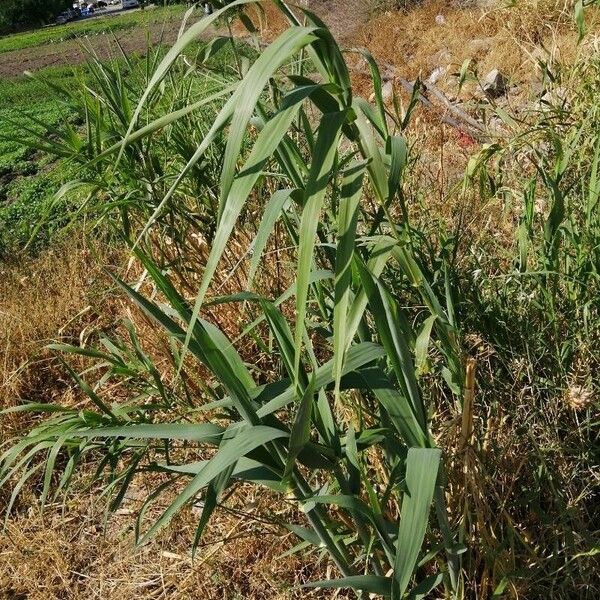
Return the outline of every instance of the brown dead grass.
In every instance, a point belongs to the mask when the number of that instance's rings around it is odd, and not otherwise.
[[[88,469],[81,469],[64,502],[47,505],[42,515],[39,505],[39,480],[30,482],[18,500],[0,540],[0,599],[83,599],[93,598],[124,600],[138,596],[144,598],[241,598],[255,600],[333,597],[327,592],[301,590],[302,583],[328,576],[327,564],[302,554],[280,559],[279,555],[298,542],[285,529],[262,518],[263,513],[277,520],[303,522],[289,505],[269,493],[249,487],[237,491],[211,521],[194,562],[189,556],[200,512],[190,508],[182,512],[156,540],[140,549],[134,547],[133,523],[143,500],[160,482],[156,478],[140,476],[134,481],[119,511],[105,522],[105,501],[97,497],[101,489],[88,488],[95,463],[91,462]],[[140,273],[138,264],[127,264],[127,255],[108,248],[91,247],[81,238],[58,244],[36,258],[22,258],[4,266],[0,290],[0,326],[6,334],[2,340],[3,363],[0,370],[2,408],[16,405],[23,399],[72,405],[85,402],[59,363],[42,346],[50,341],[92,344],[100,332],[123,333],[119,324],[124,316],[133,321],[143,347],[168,380],[172,367],[167,358],[168,348],[160,331],[123,298],[110,291],[112,286],[103,268],[127,270],[130,280]],[[0,419],[4,439],[32,423],[21,414]],[[222,293],[239,284],[244,275],[244,265],[233,268],[223,269]],[[238,333],[236,308],[229,316],[219,309],[210,316],[216,322],[229,322],[230,336]],[[157,518],[176,492],[174,488],[149,512],[148,519]],[[184,373],[190,383],[204,375],[195,363]],[[1,494],[0,503],[9,501],[6,493]],[[84,368],[71,357],[75,368]],[[263,271],[261,280],[271,276]]]
[[[297,521],[300,517],[274,496],[244,488],[231,499],[230,508],[250,514],[221,511],[210,524],[204,545],[193,563],[188,557],[198,514],[190,509],[182,513],[154,543],[134,551],[131,526],[144,489],[134,487],[121,512],[104,525],[103,505],[95,492],[84,491],[83,480],[77,493],[67,499],[64,514],[61,506],[53,505],[40,517],[34,488],[20,501],[17,514],[10,519],[6,535],[0,536],[0,599],[103,598],[119,600],[139,598],[275,599],[348,597],[340,594],[302,591],[297,587],[306,581],[328,575],[326,567],[304,557],[278,558],[294,541],[279,527],[255,521],[262,513],[279,511],[281,518]],[[113,327],[120,317],[129,313],[146,348],[160,364],[167,364],[165,347],[154,327],[105,291],[110,286],[101,269],[101,264],[124,265],[122,254],[90,248],[81,240],[74,249],[71,240],[69,248],[59,246],[39,257],[3,267],[0,285],[0,323],[2,359],[0,366],[0,406],[11,406],[20,399],[74,401],[72,387],[62,371],[40,347],[52,339],[76,341]],[[535,72],[536,49],[544,42],[551,55],[568,62],[574,56],[576,33],[555,2],[512,9],[491,11],[458,7],[439,0],[429,0],[405,13],[388,13],[376,17],[359,31],[353,41],[368,47],[379,61],[393,65],[405,77],[427,76],[438,65],[456,71],[464,59],[473,57],[481,74],[496,66],[523,85]],[[424,195],[407,196],[411,206],[434,219],[442,215],[448,224],[465,213],[475,235],[500,223],[510,227],[500,208],[459,194],[457,186],[469,156],[477,149],[454,129],[439,123],[439,116],[419,109],[408,133],[420,159],[411,171]],[[478,519],[470,533],[474,538],[487,534],[486,516],[509,503],[523,462],[507,453],[494,458],[500,473],[509,473],[506,495],[487,505],[468,480],[462,481],[462,465],[456,465],[451,491],[461,502],[473,502]],[[219,290],[223,294],[243,286],[248,261],[237,264],[234,256],[225,258]],[[243,315],[236,309],[214,308],[210,316],[233,338],[248,315]],[[475,414],[488,438],[498,437],[497,448],[514,433],[505,420]],[[260,287],[272,293],[276,286],[287,287],[276,270],[260,272]],[[498,555],[493,562],[501,573],[512,570],[514,557]],[[284,27],[267,4],[269,36]],[[367,79],[355,74],[359,94],[369,96]],[[518,533],[526,545],[537,534],[524,529]],[[435,25],[436,14],[445,14],[445,26]],[[442,86],[449,94],[455,84],[450,77]],[[237,256],[244,254],[248,241],[239,241]],[[242,349],[244,355],[256,357],[255,346]],[[498,512],[498,519],[512,523],[505,512]],[[265,356],[261,368],[271,368],[271,359]],[[473,465],[473,477],[478,477],[478,465]],[[482,589],[489,574],[481,574]]]
[[[70,384],[51,353],[44,348],[47,344],[58,340],[68,343],[82,343],[95,332],[112,327],[119,309],[112,294],[107,291],[111,286],[103,266],[121,261],[123,254],[98,244],[94,247],[89,245],[80,234],[71,234],[70,239],[60,242],[36,258],[20,256],[0,266],[0,403],[0,409],[13,406],[24,400],[50,402],[69,392]]]
[[[181,512],[167,530],[148,545],[135,549],[132,525],[140,500],[148,490],[139,487],[133,484],[123,508],[105,524],[102,506],[93,494],[80,494],[69,500],[64,514],[59,505],[47,507],[42,517],[34,496],[28,497],[29,511],[10,519],[5,535],[0,538],[0,599],[26,598],[30,600],[79,599],[126,600],[133,598],[186,598],[269,600],[290,600],[298,598],[330,598],[330,593],[303,591],[300,586],[310,580],[327,576],[326,566],[319,566],[304,555],[293,555],[280,560],[279,556],[295,543],[292,536],[280,527],[257,521],[261,511],[273,513],[274,499],[269,495],[245,488],[228,502],[232,512],[221,510],[212,520],[194,560],[189,556],[198,516],[194,508]],[[285,504],[278,504],[277,516],[284,519],[297,518]],[[342,600],[348,595],[335,595]]]
[[[379,62],[394,65],[407,79],[427,78],[436,67],[445,67],[450,72],[457,72],[465,60],[471,59],[482,77],[492,68],[498,68],[516,83],[528,83],[536,67],[536,60],[546,53],[567,63],[572,62],[577,50],[577,35],[571,10],[564,10],[562,3],[552,2],[518,2],[514,7],[498,8],[499,4],[492,4],[491,8],[463,7],[440,0],[427,0],[407,11],[387,12],[373,18],[357,33],[354,41],[367,47]],[[588,28],[595,31],[598,26],[598,11],[591,8],[587,14]],[[445,18],[445,24],[437,25],[436,18],[439,14]]]
[[[457,75],[465,61],[470,60],[470,69],[482,80],[491,69],[498,68],[510,81],[507,96],[499,99],[498,103],[512,114],[519,114],[539,98],[543,83],[538,61],[546,61],[553,70],[560,64],[574,64],[578,54],[595,51],[600,23],[600,10],[591,7],[586,11],[587,42],[578,47],[572,2],[554,0],[523,0],[510,7],[500,2],[448,2],[444,0],[424,0],[403,11],[390,11],[376,15],[357,29],[348,45],[366,47],[376,59],[383,74],[391,78],[394,92],[406,106],[410,98],[398,80],[427,79],[437,67],[447,70],[435,84],[467,113],[485,121],[492,114],[478,84],[469,80],[460,90]],[[466,195],[462,192],[461,182],[468,161],[481,147],[481,143],[471,137],[469,133],[445,124],[442,119],[448,110],[432,97],[433,109],[418,106],[406,134],[417,158],[409,171],[416,186],[407,181],[406,192],[411,209],[427,220],[442,219],[450,231],[459,219],[466,219],[462,229],[476,236],[488,235],[503,236],[509,244],[517,218],[507,218],[500,202],[482,201],[472,187]],[[363,60],[349,54],[354,91],[367,99],[372,94],[372,83]],[[501,142],[503,133],[491,129],[491,142],[497,134]],[[436,17],[442,15],[445,24],[436,24]]]

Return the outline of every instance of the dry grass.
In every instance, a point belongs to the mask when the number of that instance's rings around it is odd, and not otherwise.
[[[183,512],[157,540],[142,549],[134,549],[133,524],[141,502],[157,483],[156,479],[140,477],[129,491],[122,509],[105,521],[105,501],[98,501],[98,489],[89,490],[87,478],[95,468],[91,461],[89,471],[82,472],[63,503],[49,504],[41,515],[36,481],[20,496],[0,542],[0,599],[26,598],[31,600],[96,598],[122,600],[140,595],[144,598],[241,598],[255,599],[330,598],[330,593],[302,591],[301,583],[327,576],[327,563],[298,554],[281,561],[278,556],[297,542],[283,527],[262,520],[261,513],[286,521],[303,522],[285,502],[250,487],[236,492],[210,524],[194,562],[189,555],[199,514],[194,508]],[[0,328],[3,332],[0,407],[11,407],[25,399],[81,406],[87,403],[55,357],[43,347],[54,340],[90,346],[101,333],[124,334],[120,324],[125,317],[133,322],[141,343],[168,382],[174,373],[168,347],[160,331],[127,301],[117,295],[104,269],[127,273],[126,278],[134,281],[141,272],[137,263],[128,261],[126,253],[98,245],[91,247],[82,239],[57,244],[36,258],[21,258],[4,266],[0,286]],[[215,293],[225,294],[245,285],[248,263],[235,257],[244,256],[248,239],[233,244],[234,254],[224,257]],[[249,317],[241,313],[242,304],[218,306],[209,311],[209,318],[234,337]],[[290,281],[278,280],[278,260],[286,260],[275,244],[268,267],[261,270],[257,283],[262,288],[283,291]],[[7,415],[0,420],[4,439],[31,425],[22,415]],[[190,386],[203,377],[202,369],[190,359],[183,374]],[[192,293],[193,279],[179,279],[180,290]],[[259,366],[266,370],[273,368],[273,358],[266,355]],[[167,494],[154,509],[155,517],[170,499]],[[243,353],[256,359],[257,348],[253,345]],[[202,246],[189,254],[203,259]],[[115,401],[120,392],[113,387],[109,401]],[[7,488],[0,497],[0,504],[8,502]],[[80,371],[86,366],[69,357]]]
[[[6,535],[0,536],[0,599],[100,598],[104,599],[155,598],[259,599],[346,598],[340,594],[301,591],[298,585],[327,574],[326,567],[304,557],[278,558],[294,541],[277,526],[256,521],[262,513],[279,512],[282,518],[298,520],[286,504],[266,494],[242,488],[229,502],[229,508],[246,513],[222,511],[210,524],[205,543],[194,562],[188,558],[198,514],[190,509],[180,515],[154,543],[135,551],[131,527],[143,492],[133,487],[122,511],[105,526],[103,508],[94,490],[86,492],[83,479],[77,494],[66,499],[65,507],[52,505],[40,516],[34,489],[21,499],[17,513],[9,520]],[[0,286],[1,363],[0,368],[0,407],[12,406],[21,399],[75,401],[73,389],[62,370],[41,347],[55,338],[73,342],[113,327],[122,316],[130,314],[145,348],[161,364],[162,342],[154,327],[105,290],[111,288],[101,266],[125,264],[121,254],[69,242],[69,252],[61,245],[38,257],[2,267]],[[380,14],[360,29],[354,41],[367,46],[379,61],[393,65],[407,78],[426,76],[440,64],[455,72],[466,58],[474,58],[480,74],[496,66],[523,86],[531,79],[541,45],[548,47],[547,55],[569,62],[576,52],[574,27],[559,2],[526,2],[512,9],[492,10],[428,0],[408,11]],[[506,396],[519,409],[512,415],[477,412],[484,400],[475,396],[474,433],[484,443],[478,457],[468,448],[450,467],[450,491],[456,512],[473,515],[465,527],[469,541],[481,541],[485,552],[514,543],[519,553],[509,555],[504,549],[496,555],[476,555],[474,587],[485,596],[491,582],[516,569],[515,558],[535,555],[534,539],[551,548],[550,529],[517,501],[521,477],[535,468],[536,443],[542,440],[552,454],[558,481],[570,481],[573,463],[557,454],[565,433],[553,424],[575,418],[565,406],[552,406],[547,422],[515,444],[522,422],[527,424],[534,398],[507,389]],[[498,206],[459,194],[457,186],[473,148],[456,130],[440,123],[436,116],[420,110],[408,133],[420,156],[410,173],[427,196],[409,196],[411,207],[434,219],[442,215],[449,225],[465,213],[474,234],[486,235],[498,225],[513,227]],[[220,294],[243,286],[247,264],[230,259],[222,270]],[[211,317],[233,338],[244,316],[234,308],[215,308]],[[261,271],[260,288],[269,291],[288,285],[273,260],[271,271]],[[461,433],[456,422],[446,429],[439,443],[454,450]],[[270,34],[283,26],[266,8]],[[515,541],[496,540],[497,531],[509,530]],[[9,430],[24,423],[5,419],[0,425]],[[451,93],[456,81],[447,77],[443,88]],[[361,88],[359,74],[355,75],[359,93],[368,97],[369,90]],[[526,590],[511,589],[506,592],[528,598]],[[568,497],[572,511],[582,498]],[[437,14],[445,15],[446,25],[435,24]],[[242,350],[245,356],[254,356],[255,346]],[[240,242],[238,255],[244,254],[248,241]],[[265,356],[263,368],[271,368],[270,358]],[[483,365],[481,377],[492,377]],[[444,419],[450,415],[439,414],[440,428]],[[279,257],[279,248],[269,248]],[[281,266],[287,257],[281,253]]]
[[[579,54],[596,52],[600,27],[600,10],[590,7],[586,12],[586,26],[589,34],[585,44],[577,45],[578,35],[573,16],[573,2],[552,0],[523,0],[510,7],[500,2],[448,2],[444,0],[426,0],[410,4],[410,9],[378,13],[358,28],[347,45],[367,48],[379,63],[384,73],[391,75],[394,92],[405,106],[410,98],[399,82],[399,77],[409,80],[426,79],[440,66],[446,71],[435,84],[466,112],[486,122],[492,114],[477,82],[468,80],[460,90],[458,74],[465,60],[472,60],[469,69],[482,80],[490,70],[497,68],[510,79],[507,96],[498,101],[508,112],[526,117],[525,112],[538,101],[543,79],[538,61],[548,62],[552,71],[560,65],[574,64]],[[469,158],[481,148],[481,144],[467,133],[443,123],[442,118],[448,111],[432,97],[435,109],[417,108],[406,134],[414,149],[415,162],[410,170],[411,181],[407,182],[406,192],[411,208],[425,220],[442,220],[451,231],[458,221],[464,219],[463,228],[479,238],[491,235],[511,241],[519,215],[507,215],[501,199],[482,201],[473,187],[464,194],[461,184]],[[372,85],[362,60],[350,55],[349,60],[354,67],[352,78],[356,93],[368,98],[372,93]],[[491,128],[489,134],[493,142],[496,135],[501,139],[504,131]],[[444,16],[445,24],[438,24],[435,17]]]
[[[89,471],[81,472],[63,503],[49,504],[41,515],[38,499],[37,481],[21,495],[0,539],[0,599],[27,598],[31,600],[96,598],[122,600],[138,596],[145,598],[232,598],[257,599],[330,598],[331,593],[301,591],[301,584],[328,575],[326,563],[298,554],[281,560],[278,556],[297,542],[283,527],[263,520],[263,513],[284,521],[303,521],[285,502],[250,487],[237,491],[211,522],[194,562],[189,557],[199,514],[194,508],[183,512],[156,541],[140,549],[134,549],[133,523],[142,501],[158,483],[155,477],[139,477],[129,490],[123,506],[105,522],[105,502],[98,499],[99,489],[89,489],[89,478],[95,467],[91,462]],[[57,339],[71,343],[92,343],[100,332],[117,331],[123,316],[133,320],[142,345],[168,380],[172,367],[167,358],[168,350],[159,331],[126,301],[111,292],[111,283],[102,268],[127,269],[126,254],[70,240],[69,246],[58,244],[36,258],[22,259],[4,267],[0,291],[0,327],[6,334],[2,341],[1,407],[10,407],[25,399],[73,405],[85,402],[59,363],[42,346]],[[244,277],[244,264],[223,269],[222,294]],[[28,426],[21,414],[2,418],[3,436],[11,435]],[[217,309],[212,316],[215,322],[228,323],[231,335],[239,333],[236,307],[229,315]],[[189,382],[203,376],[195,365],[185,371]],[[171,499],[167,495],[153,509],[157,515]],[[137,265],[130,263],[127,276],[135,278]],[[261,280],[273,276],[263,270]],[[3,493],[0,504],[9,500]]]
[[[31,258],[20,256],[0,267],[0,330],[2,334],[0,350],[0,407],[7,408],[25,400],[51,402],[69,391],[70,384],[52,356],[43,346],[57,340],[71,343],[84,341],[96,331],[112,327],[118,309],[114,299],[108,291],[111,287],[103,266],[122,260],[123,254],[103,247],[100,243],[92,247],[78,234],[72,235],[68,241],[60,242],[39,257]]]
[[[302,591],[299,587],[308,580],[326,575],[325,566],[320,567],[299,554],[281,560],[279,556],[294,544],[293,537],[279,527],[255,520],[261,511],[273,513],[274,500],[267,494],[245,489],[228,502],[232,511],[222,510],[211,522],[194,561],[190,559],[189,550],[194,536],[198,515],[195,509],[189,509],[178,516],[164,533],[148,545],[135,550],[131,527],[140,499],[147,491],[141,488],[149,484],[147,480],[133,485],[123,508],[105,524],[103,509],[94,494],[82,493],[68,500],[64,514],[59,505],[48,507],[41,517],[33,496],[27,499],[29,510],[10,519],[6,533],[0,539],[0,599],[26,598],[30,600],[75,599],[129,600],[134,597],[151,598],[185,598],[269,600],[291,600],[297,598],[330,598],[329,594]],[[286,506],[280,503],[277,513],[282,518],[294,517]],[[348,596],[337,595],[340,600]]]
[[[560,2],[518,2],[514,7],[498,8],[498,3],[484,9],[477,6],[464,8],[442,0],[427,0],[408,11],[387,12],[373,18],[357,33],[355,41],[369,48],[378,61],[396,66],[405,78],[427,78],[436,67],[446,67],[450,73],[457,72],[465,59],[472,59],[483,77],[492,68],[499,68],[515,83],[521,84],[529,82],[536,67],[536,59],[544,56],[544,51],[565,62],[572,62],[576,52],[577,33],[571,11],[563,8]],[[598,27],[598,10],[590,9],[587,17],[589,29],[594,30]],[[435,22],[439,14],[446,22],[441,25]]]

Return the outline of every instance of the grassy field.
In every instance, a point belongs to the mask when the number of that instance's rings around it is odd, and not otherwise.
[[[56,26],[50,26],[32,31],[0,37],[0,53],[47,45],[55,44],[70,40],[91,36],[129,31],[171,21],[179,23],[185,10],[185,6],[178,4],[164,7],[157,7],[141,11],[125,12],[114,15],[99,16],[86,20],[74,22]]]
[[[0,80],[0,188],[0,255],[22,247],[28,242],[32,232],[44,212],[44,208],[63,182],[71,175],[66,165],[44,153],[24,145],[23,141],[36,139],[38,135],[50,134],[53,128],[72,119],[74,113],[57,98],[48,94],[47,84],[24,77],[13,80]],[[69,86],[81,76],[81,72],[71,68],[46,69],[41,75],[54,84]],[[34,245],[38,246],[46,239],[53,227],[51,218],[45,231]]]
[[[23,76],[0,78],[0,256],[26,246],[33,231],[44,215],[47,207],[62,183],[72,177],[73,173],[68,161],[52,158],[46,153],[23,144],[46,132],[51,136],[56,125],[81,119],[65,96],[61,99],[49,92],[48,84],[73,90],[81,86],[88,73],[85,61],[90,57],[83,56],[82,64],[70,66],[44,67],[35,71],[35,78]],[[124,41],[124,46],[130,51],[128,59],[132,66],[142,65],[148,48],[146,36],[155,25],[160,27],[170,24],[179,25],[184,8],[178,4],[170,6],[131,12],[17,34],[0,38],[0,53],[39,47],[43,49],[56,45],[72,44],[86,36],[123,33],[130,31],[140,39],[131,47]],[[66,222],[56,210],[45,223],[33,244],[33,249],[42,247],[59,225]],[[103,42],[108,47],[113,40]],[[68,62],[64,56],[59,62]],[[116,52],[117,60],[123,61]]]
[[[600,66],[591,11],[582,41],[571,8],[548,0],[489,10],[428,0],[404,10],[391,9],[352,29],[353,41],[369,46],[381,63],[385,78],[354,53],[342,52],[326,30],[308,20],[302,28],[274,2],[267,16],[278,15],[260,52],[225,38],[201,45],[203,21],[168,54],[161,48],[131,62],[93,60],[83,70],[46,70],[41,73],[66,89],[57,98],[36,81],[18,79],[0,84],[4,137],[25,136],[49,145],[47,153],[24,149],[10,139],[3,139],[0,281],[0,330],[5,332],[0,371],[0,509],[7,511],[6,536],[0,536],[0,596],[32,598],[185,598],[279,600],[373,597],[482,600],[598,598],[599,467],[600,207]],[[417,76],[442,63],[446,71],[438,85],[454,100],[424,103],[402,90],[401,74]],[[31,248],[22,248],[50,197],[64,181],[71,185]],[[482,93],[480,80],[492,63],[507,73],[511,85],[496,97]],[[472,121],[449,125],[446,111],[455,100]],[[27,113],[42,121],[26,133]]]

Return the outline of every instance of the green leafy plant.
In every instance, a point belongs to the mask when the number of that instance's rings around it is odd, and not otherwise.
[[[291,25],[252,61],[238,55],[238,79],[222,82],[217,92],[192,102],[193,78],[209,76],[204,63],[220,48],[212,46],[191,58],[189,47],[213,22],[251,1],[239,0],[183,30],[177,42],[159,61],[149,60],[144,92],[133,105],[130,86],[118,69],[92,63],[101,92],[88,90],[80,103],[86,116],[85,134],[70,130],[44,148],[100,168],[98,177],[73,184],[92,188],[86,205],[104,198],[104,214],[120,213],[119,231],[144,269],[144,278],[133,285],[115,276],[115,282],[168,339],[174,379],[169,385],[129,325],[128,341],[103,339],[99,348],[55,346],[61,353],[82,355],[94,361],[95,382],[67,367],[94,409],[78,410],[40,403],[9,410],[53,413],[22,439],[10,441],[0,459],[0,485],[18,476],[8,507],[9,512],[25,482],[42,472],[42,505],[57,477],[56,493],[67,488],[76,465],[89,453],[103,456],[97,476],[108,470],[106,492],[116,510],[136,473],[161,472],[165,478],[138,514],[138,541],[146,542],[168,523],[183,506],[204,495],[194,548],[210,517],[229,489],[241,482],[262,485],[296,500],[309,525],[285,524],[301,538],[300,550],[310,546],[326,553],[336,565],[341,579],[310,584],[323,587],[348,587],[393,598],[422,598],[442,583],[450,590],[460,587],[460,554],[446,513],[442,457],[429,430],[430,409],[424,399],[418,374],[430,351],[436,353],[439,373],[457,402],[461,402],[463,375],[458,335],[445,305],[428,281],[407,220],[400,186],[408,152],[398,124],[383,105],[380,75],[370,58],[376,100],[374,106],[353,94],[346,62],[325,24],[306,10],[299,19],[284,3],[275,2]],[[242,215],[251,208],[261,216],[251,247],[250,272],[254,276],[267,258],[265,247],[278,221],[294,251],[293,282],[278,298],[257,292],[250,276],[243,288],[223,297],[214,292],[215,276],[234,236],[249,225]],[[207,232],[205,223],[186,214],[190,189],[198,189],[214,219],[207,256],[198,285],[186,257],[190,234]],[[238,303],[254,307],[256,317],[244,326],[242,338],[232,341],[205,314],[212,307]],[[284,376],[264,378],[257,365],[247,364],[235,346],[245,338],[270,352]],[[175,494],[160,517],[148,526],[144,518],[147,507],[168,489]],[[190,361],[202,365],[202,384],[193,392],[188,385]],[[131,392],[124,401],[112,400],[108,389],[118,380]],[[435,505],[440,539],[427,535],[432,501]],[[171,148],[178,148],[178,172],[164,170]],[[218,107],[208,124],[197,115],[209,102]],[[307,57],[319,75],[308,76],[303,66]],[[181,447],[191,448],[196,460],[182,459]],[[399,287],[391,290],[388,275],[393,268]],[[157,142],[166,137],[172,143],[165,152]],[[291,299],[294,319],[282,307]],[[195,179],[202,164],[209,177]],[[335,407],[350,407],[350,420]],[[181,290],[195,290],[191,300]],[[407,306],[419,307],[414,318]],[[139,290],[150,284],[151,295]]]

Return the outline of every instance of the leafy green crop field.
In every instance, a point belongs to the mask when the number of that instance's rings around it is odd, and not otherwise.
[[[25,128],[30,128],[34,131],[39,131],[43,126],[32,119],[40,121],[50,128],[60,121],[64,114],[64,109],[55,98],[49,98],[44,85],[39,81],[24,77],[14,80],[0,80],[0,147],[0,174],[5,175],[12,171],[18,171],[21,161],[28,161],[30,152],[18,142],[7,138],[22,138]],[[49,80],[57,83],[65,82],[77,75],[76,71],[70,69],[48,69],[45,75]]]
[[[82,118],[67,101],[61,101],[60,96],[52,92],[47,84],[72,90],[86,83],[91,75],[87,66],[77,67],[51,67],[36,72],[36,79],[24,76],[16,79],[0,79],[0,258],[26,246],[31,240],[30,249],[42,248],[55,232],[68,221],[64,208],[56,207],[47,215],[51,201],[63,182],[77,177],[74,166],[66,159],[56,159],[43,152],[27,146],[27,141],[38,140],[39,134],[51,140],[54,130],[70,121],[78,131],[83,127]],[[194,93],[200,97],[212,93],[220,76],[230,77],[233,58],[230,47],[225,46],[217,57],[207,61],[219,76],[195,78],[193,85]],[[129,59],[127,66],[119,61],[120,69],[126,69],[133,101],[136,76],[143,76],[146,66],[146,58]],[[248,57],[254,55],[248,46],[241,46],[240,53]],[[193,44],[195,51],[201,52],[202,44]],[[42,220],[45,224],[38,232],[37,228]],[[152,50],[161,55],[164,49]],[[31,237],[36,232],[34,243]]]
[[[62,179],[67,171],[66,165],[55,161],[46,155],[26,146],[21,142],[34,138],[36,134],[47,132],[50,136],[53,128],[71,118],[73,113],[54,96],[50,96],[45,85],[39,81],[24,77],[14,80],[0,80],[0,255],[26,244],[47,203],[59,187]],[[43,75],[48,81],[65,85],[75,78],[81,76],[81,72],[70,68],[52,68],[44,71]]]
[[[173,5],[140,11],[124,12],[117,15],[107,15],[58,26],[51,26],[36,30],[7,36],[0,38],[0,53],[45,45],[45,44],[58,43],[73,39],[89,36],[99,35],[110,32],[127,31],[141,26],[145,27],[171,20],[180,21],[184,10],[183,5]]]

